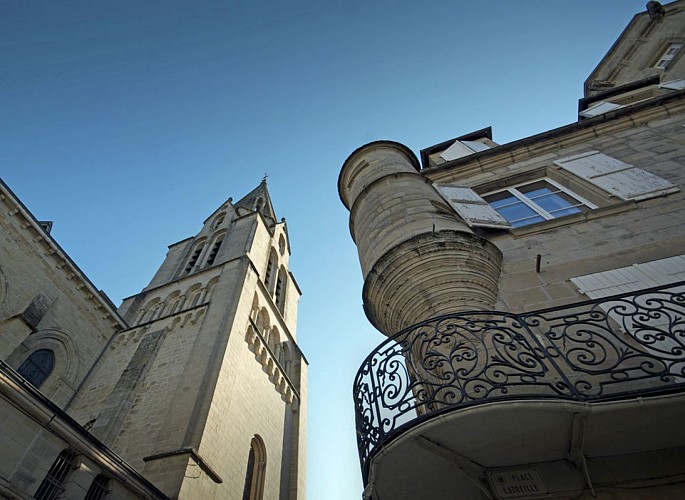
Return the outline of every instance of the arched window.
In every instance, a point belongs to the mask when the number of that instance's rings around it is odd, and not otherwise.
[[[142,323],[147,313],[146,309],[142,308],[144,309],[141,309],[138,315],[138,318],[134,324],[136,324],[137,325]]]
[[[39,349],[32,353],[22,364],[17,371],[36,388],[40,388],[53,370],[54,366],[54,352],[49,349]]]
[[[35,500],[53,500],[59,497],[64,490],[63,484],[71,471],[75,469],[74,462],[77,453],[67,449],[60,453],[40,485],[34,496]]]
[[[198,288],[199,289],[195,290],[190,298],[189,305],[190,308],[197,306],[199,303],[202,292],[202,289]]]
[[[262,439],[256,434],[252,439],[248,459],[243,496],[243,500],[262,500],[264,489],[264,483],[266,464],[266,450]]]
[[[204,241],[196,246],[188,261],[184,270],[184,274],[189,274],[197,262],[202,252],[204,245]]]
[[[269,259],[267,266],[264,282],[269,293],[273,293],[273,289],[275,278],[277,262],[277,256],[275,250],[272,248],[270,252]]]
[[[108,479],[100,473],[94,479],[85,495],[84,500],[101,500],[107,495],[108,491],[107,487]]]
[[[256,322],[256,326],[259,333],[263,335],[270,329],[270,320],[269,315],[265,308],[262,308],[259,312],[257,316]]]
[[[275,290],[275,301],[278,308],[281,313],[285,312],[284,311],[286,292],[286,273],[284,268],[281,268],[279,272]]]
[[[166,315],[172,315],[178,311],[181,299],[180,292],[178,291],[174,291],[165,298],[164,302],[168,304]]]
[[[214,262],[221,246],[224,239],[224,235],[222,234],[216,238],[207,257],[206,264],[205,262],[205,267],[211,266]]]
[[[291,375],[290,372],[291,361],[290,360],[290,350],[286,342],[281,343],[281,349],[279,355],[279,362],[285,371],[287,375]]]
[[[273,353],[276,354],[278,349],[277,349],[280,343],[280,335],[278,329],[274,326],[271,330],[268,340],[268,344]]]
[[[148,306],[149,310],[149,313],[146,320],[148,322],[152,321],[158,318],[159,317],[164,304],[160,302],[157,302],[156,304],[152,306]]]
[[[283,235],[281,235],[279,239],[279,251],[281,255],[284,255],[286,247],[285,239]]]
[[[256,292],[255,295],[253,299],[252,309],[251,310],[250,317],[255,324],[257,321],[260,310],[259,306],[259,302]]]

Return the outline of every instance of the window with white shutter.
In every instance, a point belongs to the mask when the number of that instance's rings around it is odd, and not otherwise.
[[[607,192],[624,200],[633,200],[637,201],[679,191],[679,188],[667,180],[594,150],[554,161],[556,165],[571,173],[588,181]]]
[[[679,80],[674,80],[661,83],[658,87],[663,89],[674,90],[680,90],[685,89],[685,79],[677,79]]]
[[[664,51],[657,61],[654,67],[660,69],[667,69],[683,47],[683,43],[671,43]]]
[[[434,183],[434,187],[438,192],[450,205],[455,211],[469,226],[474,227],[500,228],[507,229],[512,225],[503,217],[486,201],[470,188],[443,184]]]
[[[594,103],[587,108],[583,111],[578,114],[581,116],[587,118],[594,117],[606,113],[615,109],[622,108],[623,106],[619,104],[614,103],[607,101],[599,101]]]
[[[482,195],[485,201],[514,227],[520,227],[598,208],[590,202],[550,179],[545,177],[537,180],[518,184]]]
[[[666,285],[680,281],[685,281],[685,254],[663,259],[647,262],[573,278],[571,280],[578,288],[580,292],[592,299],[596,299],[618,294],[637,291],[647,288]]]
[[[573,278],[571,280],[578,288],[580,292],[592,299],[599,299],[678,282],[685,281],[685,253],[676,256],[614,269]],[[672,317],[667,314],[643,314],[639,316],[639,326],[634,323],[635,319],[632,314],[622,315],[612,309],[616,304],[609,301],[600,305],[623,331],[635,337],[650,352],[660,357],[681,356],[681,341],[673,335],[667,333],[671,328]],[[684,287],[674,287],[668,291],[679,293],[685,291]],[[648,304],[650,295],[646,295],[642,302]],[[653,298],[658,299],[658,292]],[[654,304],[659,303],[655,299]]]

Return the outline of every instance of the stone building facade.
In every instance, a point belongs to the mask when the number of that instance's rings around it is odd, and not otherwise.
[[[419,158],[404,145],[390,141],[372,142],[353,152],[343,165],[338,186],[342,202],[350,211],[350,231],[357,246],[364,279],[363,304],[369,321],[390,338],[371,353],[360,369],[354,386],[359,448],[367,498],[472,498],[679,498],[685,491],[685,435],[679,417],[685,409],[685,336],[683,332],[685,277],[685,228],[683,224],[685,163],[685,1],[663,5],[651,1],[646,12],[637,14],[586,83],[577,122],[504,145],[495,144],[489,127],[422,149]]]
[[[4,416],[0,439],[6,458],[0,462],[0,494],[9,498],[71,499],[132,498],[302,499],[305,494],[306,360],[296,342],[297,305],[301,293],[289,268],[290,247],[285,219],[277,220],[265,182],[234,204],[230,198],[206,220],[199,234],[170,246],[163,263],[145,290],[125,300],[118,309],[85,276],[50,236],[48,226],[36,220],[4,183],[2,188],[0,259],[0,353],[0,411]]]

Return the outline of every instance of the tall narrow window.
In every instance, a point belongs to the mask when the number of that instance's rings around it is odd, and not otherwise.
[[[214,262],[221,246],[224,238],[222,235],[214,243],[207,258],[205,266],[211,266]]]
[[[282,267],[279,272],[274,295],[276,304],[280,312],[283,313],[284,309],[285,302],[286,286],[286,273]]]
[[[269,260],[267,266],[264,282],[269,293],[272,294],[273,292],[276,271],[277,261],[277,256],[275,250],[272,248],[270,252]]]
[[[190,307],[194,307],[199,304],[200,297],[202,293],[202,289],[198,289],[191,295],[190,302],[189,300]]]
[[[59,497],[64,490],[63,484],[69,474],[74,468],[73,464],[76,454],[70,450],[63,450],[58,456],[40,485],[34,496],[35,500],[53,500]]]
[[[188,262],[184,271],[185,274],[189,274],[197,262],[200,255],[205,244],[201,244],[195,249]]]
[[[180,303],[180,297],[174,299],[173,300],[170,305],[169,312],[169,314],[173,314],[176,313]]]
[[[18,371],[24,378],[37,388],[40,388],[51,373],[54,367],[54,352],[49,349],[39,349],[31,354],[22,364],[19,368]]]
[[[99,475],[94,478],[94,479],[85,495],[84,500],[101,500],[107,495],[108,491],[107,487],[108,479],[100,473]]]
[[[271,260],[269,260],[267,267],[265,278],[265,283],[269,283],[271,279],[271,277],[273,270],[273,261]]]
[[[262,439],[256,434],[252,439],[248,459],[243,496],[243,500],[262,500],[263,496],[265,472],[266,468],[266,450]]]

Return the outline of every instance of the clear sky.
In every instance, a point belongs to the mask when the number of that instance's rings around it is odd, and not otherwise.
[[[104,289],[116,303],[144,288],[161,262],[169,244],[197,233],[204,219],[230,196],[238,200],[258,184],[266,172],[277,217],[287,218],[292,249],[291,268],[302,290],[297,337],[309,360],[308,493],[309,500],[360,499],[362,485],[356,449],[351,385],[358,366],[383,337],[366,322],[361,305],[362,276],[348,228],[348,214],[338,199],[336,180],[343,161],[354,149],[371,140],[392,139],[415,150],[491,125],[495,142],[504,143],[575,121],[583,81],[635,13],[644,10],[645,0],[350,1],[251,1],[3,0],[0,4],[0,174],[38,219],[54,220],[53,236],[98,287]]]

